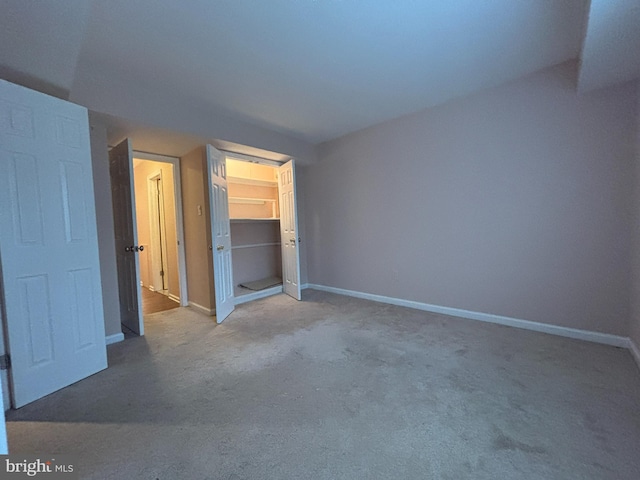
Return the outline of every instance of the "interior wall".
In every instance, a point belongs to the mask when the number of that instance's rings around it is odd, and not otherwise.
[[[320,162],[307,168],[305,183],[309,282],[444,306],[626,336],[630,302],[630,269],[636,91],[632,84],[581,95],[575,92],[575,63],[566,63],[499,87],[375,126],[320,146]]]
[[[280,225],[278,221],[268,222],[236,222],[232,220],[230,226],[233,249],[232,256],[232,262],[234,286],[247,282],[258,280],[273,276],[282,277],[282,267]],[[245,245],[255,245],[249,248],[237,248]],[[279,245],[265,245],[276,243]],[[262,244],[259,248],[256,244]]]
[[[105,332],[107,336],[121,333],[121,322],[116,259],[114,226],[112,200],[109,166],[107,137],[106,128],[91,112],[89,116],[90,126],[90,135],[93,175],[97,229],[105,324]]]
[[[143,287],[149,288],[151,281],[150,276],[151,264],[150,230],[149,219],[148,188],[146,175],[141,171],[148,169],[134,161],[134,166],[133,170],[134,178],[135,205],[136,217],[136,225],[138,245],[144,246],[144,250],[138,253],[139,264],[140,268],[140,281]]]
[[[180,298],[177,238],[173,165],[169,163],[143,160],[134,167],[134,177],[138,239],[138,245],[144,245],[145,249],[139,253],[142,286],[149,287],[152,283],[152,253],[149,202],[149,192],[148,177],[161,171],[164,193],[164,204],[166,230],[167,262],[168,271],[166,276],[169,294]]]
[[[632,313],[629,324],[629,335],[637,348],[640,349],[640,79],[636,85],[637,92],[636,109],[635,142],[636,147],[635,152],[635,190],[634,207],[635,219],[634,217],[633,268],[632,299]]]
[[[180,161],[185,250],[188,291],[187,295],[190,304],[194,303],[208,310],[215,310],[214,282],[213,273],[212,254],[209,248],[211,244],[211,232],[208,220],[210,213],[208,192],[206,188],[206,155],[204,147],[200,147],[182,157]]]
[[[150,88],[150,82],[146,79],[134,78],[123,72],[120,78],[114,77],[112,69],[105,73],[106,64],[96,63],[89,68],[78,70],[69,99],[90,109],[124,119],[131,122],[178,132],[182,132],[205,138],[215,138],[227,144],[236,144],[249,146],[294,157],[301,163],[314,163],[317,157],[316,147],[310,143],[285,134],[230,117],[223,110],[214,115],[210,106],[204,108],[189,98],[176,99],[175,93]],[[134,147],[141,148],[140,144]]]

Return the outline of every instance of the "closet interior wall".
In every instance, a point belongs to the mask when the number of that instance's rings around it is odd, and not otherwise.
[[[281,255],[278,195],[277,168],[270,166],[227,158],[227,176],[229,196],[229,206],[233,259],[233,270],[236,296],[252,292],[239,286],[243,283],[271,277],[282,277],[282,259]]]

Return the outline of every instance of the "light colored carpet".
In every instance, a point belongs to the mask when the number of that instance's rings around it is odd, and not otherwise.
[[[282,295],[241,305],[224,324],[216,326],[212,319],[182,307],[147,317],[145,338],[134,338],[109,347],[109,369],[9,415],[7,425],[11,452],[79,454],[81,478],[110,479],[384,479],[388,478],[443,479],[639,479],[640,472],[640,374],[629,353],[621,349],[307,290],[301,303]]]

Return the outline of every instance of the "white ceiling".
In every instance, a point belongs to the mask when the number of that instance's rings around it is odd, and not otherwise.
[[[488,87],[494,86],[567,60],[581,58],[580,91],[584,91],[640,76],[640,0],[441,0],[267,0],[63,0],[0,0],[0,77],[33,79],[91,107],[91,97],[104,95],[104,84],[116,84],[123,97],[128,84],[139,91],[141,87],[161,104],[186,100],[213,115],[220,114],[315,144]],[[126,122],[119,122],[120,134],[126,135]]]

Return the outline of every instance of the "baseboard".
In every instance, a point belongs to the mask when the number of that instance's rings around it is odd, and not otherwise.
[[[628,348],[636,363],[639,369],[640,367],[640,349],[631,338],[627,338],[628,342],[627,348]]]
[[[123,341],[124,341],[124,334],[122,332],[110,335],[109,335],[105,337],[106,345],[109,345]]]
[[[491,323],[540,332],[560,336],[620,347],[628,348],[629,338],[621,336],[542,323],[509,317],[429,304],[413,301],[355,291],[309,283],[309,288],[334,293],[405,307],[442,314]]]
[[[215,309],[209,309],[194,302],[190,301],[187,304],[195,310],[206,315],[211,316],[215,315]]]
[[[305,284],[301,284],[301,290],[307,289],[310,288],[309,283],[303,283]]]
[[[155,287],[152,285],[150,285],[146,288],[152,292],[155,292]]]
[[[283,288],[281,284],[273,287],[237,296],[234,297],[235,305],[239,305],[255,300],[278,294],[283,292]]]
[[[168,298],[177,303],[180,304],[180,298],[177,296],[173,294],[169,293],[168,296]]]

